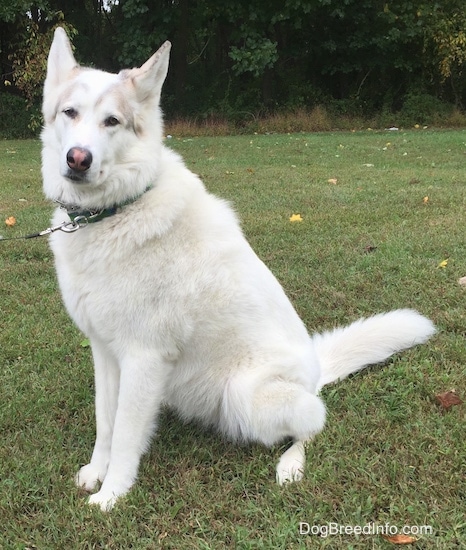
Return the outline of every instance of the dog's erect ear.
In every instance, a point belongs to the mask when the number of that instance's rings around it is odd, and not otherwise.
[[[171,43],[167,40],[158,50],[155,54],[150,57],[141,67],[127,72],[126,76],[130,77],[133,84],[139,101],[143,101],[151,97],[158,99],[160,95],[162,86],[165,80],[168,71]]]
[[[47,94],[47,90],[57,86],[68,79],[72,70],[79,66],[75,59],[72,52],[71,44],[64,29],[59,26],[55,31],[53,41],[49,53],[47,67],[47,74],[44,89],[44,94]]]

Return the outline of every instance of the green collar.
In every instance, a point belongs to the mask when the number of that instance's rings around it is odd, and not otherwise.
[[[101,209],[82,209],[78,206],[70,205],[56,201],[62,209],[65,209],[72,222],[77,224],[84,223],[84,225],[91,223],[95,223],[111,216],[115,215],[118,210],[137,201],[142,195],[148,191],[152,187],[147,187],[142,194],[128,200],[120,204],[117,204],[107,208]]]
[[[74,207],[66,206],[65,209],[72,222],[84,221],[84,220],[88,223],[95,223],[113,215],[117,212],[117,206],[100,210],[79,210]]]

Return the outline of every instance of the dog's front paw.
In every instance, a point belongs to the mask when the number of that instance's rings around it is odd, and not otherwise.
[[[75,476],[75,482],[77,486],[91,493],[95,489],[99,482],[103,481],[105,477],[105,473],[102,472],[96,467],[91,463],[89,465],[83,466]]]
[[[104,512],[110,512],[113,507],[118,499],[118,495],[101,490],[98,492],[90,496],[88,500],[88,504],[101,507],[99,508]]]

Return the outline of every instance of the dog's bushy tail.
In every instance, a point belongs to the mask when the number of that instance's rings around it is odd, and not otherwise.
[[[431,321],[414,310],[406,309],[400,309],[359,320],[346,327],[336,329],[313,336],[313,340],[321,367],[321,377],[318,384],[318,390],[328,384],[345,378],[350,374],[358,371],[369,365],[382,362],[397,352],[425,342],[437,331]]]

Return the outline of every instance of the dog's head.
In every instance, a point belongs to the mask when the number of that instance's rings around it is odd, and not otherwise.
[[[168,70],[169,55],[171,44],[167,42],[141,67],[113,74],[94,69],[80,67],[74,58],[69,40],[64,30],[59,27],[55,32],[49,55],[44,90],[43,111],[45,126],[42,136],[45,154],[55,155],[55,162],[49,162],[43,170],[53,170],[52,163],[58,171],[62,185],[79,186],[81,195],[85,188],[94,189],[122,177],[122,171],[127,174],[124,181],[141,179],[139,172],[147,170],[143,163],[154,162],[162,135],[162,126],[159,105],[161,89]],[[44,179],[55,176],[44,172]],[[133,189],[135,194],[140,191]]]

